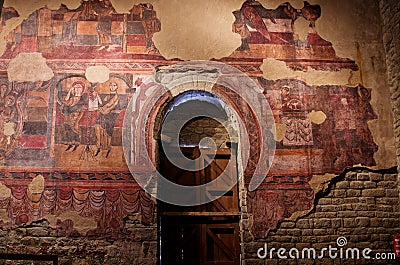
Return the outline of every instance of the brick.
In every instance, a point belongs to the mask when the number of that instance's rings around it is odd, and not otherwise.
[[[317,203],[320,205],[328,205],[332,204],[332,199],[330,198],[320,198]]]
[[[287,234],[293,237],[297,238],[301,236],[301,229],[291,229],[287,231]],[[293,239],[292,237],[292,241],[293,243]]]
[[[142,241],[148,241],[157,240],[157,230],[153,228],[143,228],[137,231],[138,235]]]
[[[377,198],[376,201],[377,204],[384,204],[394,206],[394,205],[399,204],[399,199],[397,198],[392,198],[384,197],[382,198]]]
[[[399,197],[400,195],[398,190],[396,189],[386,189],[386,197]]]
[[[314,220],[314,227],[317,228],[327,228],[331,227],[331,220],[327,218],[320,218],[322,219],[318,219]]]
[[[387,194],[386,193],[384,189],[380,189],[376,188],[378,189],[366,189],[362,191],[362,196],[369,197],[383,197]]]
[[[358,216],[356,211],[340,211],[342,212],[338,212],[338,217],[356,217]]]
[[[331,222],[331,227],[334,228],[338,228],[342,226],[342,219],[338,219],[338,218],[336,219],[332,219]]]
[[[317,212],[313,214],[313,217],[316,218],[333,218],[337,217],[337,213],[335,212]]]
[[[364,182],[362,181],[351,181],[350,184],[350,188],[355,189],[363,189],[364,187]]]
[[[358,227],[368,227],[370,223],[370,218],[363,217],[360,217],[356,218],[356,223]]]
[[[349,204],[355,204],[359,202],[359,198],[344,198],[344,203]]]
[[[377,183],[377,187],[379,187],[389,189],[393,189],[397,188],[398,185],[397,182],[391,181],[382,181]]]
[[[334,196],[337,197],[342,198],[346,197],[346,190],[334,190],[333,193]]]
[[[296,227],[301,229],[305,229],[310,228],[310,225],[308,220],[298,220],[296,224]]]
[[[318,207],[320,211],[325,212],[336,212],[341,210],[341,206],[339,205],[327,205],[325,206],[320,206]]]
[[[345,189],[349,188],[349,184],[350,185],[348,181],[340,181],[339,183],[338,181],[335,185],[335,188],[340,189]]]
[[[28,236],[26,237],[25,237],[20,240],[20,244],[24,245],[25,246],[36,246],[40,245],[40,238],[35,236],[36,237]]]
[[[324,236],[316,236],[316,239],[318,243],[323,243],[332,241],[331,240],[331,236],[327,235],[322,235]],[[323,248],[319,248],[317,249],[321,249]]]
[[[244,264],[247,265],[264,265],[264,261],[261,259],[248,259],[250,260],[246,260]],[[272,261],[270,260],[268,260],[268,262]],[[267,263],[269,264],[271,263]],[[271,264],[273,264],[272,262]]]
[[[280,226],[282,228],[291,228],[295,227],[295,222],[282,222]]]
[[[354,207],[356,206],[353,204],[343,204],[342,206],[342,210],[345,211],[350,211],[355,210]]]
[[[33,228],[28,228],[26,229],[27,235],[33,236],[36,237],[45,237],[49,235],[49,231],[46,229],[39,227],[31,227]]]
[[[312,235],[310,236],[306,235],[308,236],[302,236],[302,240],[305,242],[308,242],[312,244],[312,243],[316,243],[317,239],[316,241],[316,237]]]
[[[357,197],[361,195],[361,190],[351,189],[350,189],[346,191],[348,197]]]
[[[248,243],[245,243],[244,245],[244,249],[246,253],[256,253],[259,248],[264,246],[264,243],[258,242],[252,242]]]
[[[366,173],[360,173],[358,174],[357,175],[357,180],[359,180],[363,181],[370,180],[370,178],[368,174]]]
[[[362,204],[358,204],[354,206],[354,210],[357,211],[358,215],[358,216],[363,217],[374,217],[375,215],[375,213],[370,211],[368,211],[368,205]]]
[[[382,174],[376,173],[370,172],[372,173],[369,173],[370,180],[373,181],[381,181],[385,178],[384,177]]]
[[[377,208],[377,211],[385,212],[389,214],[393,211],[393,206],[385,205],[377,205],[376,210]]]
[[[354,218],[344,218],[343,221],[343,227],[346,228],[352,228],[357,227],[357,225]]]
[[[344,198],[332,198],[332,204],[336,205],[340,205],[344,203]]]
[[[304,229],[302,230],[302,234],[303,238],[305,236],[312,236],[313,234],[313,230],[311,229]]]
[[[397,182],[399,178],[397,174],[388,174],[384,175],[384,180],[386,181],[390,181]]]
[[[383,227],[387,228],[391,228],[397,225],[398,221],[397,219],[385,218],[385,220],[384,218],[382,222],[383,226]]]
[[[381,218],[389,218],[393,216],[393,213],[391,213],[384,211],[376,211],[375,213],[376,217]]]
[[[367,189],[375,188],[377,187],[377,183],[372,181],[368,181],[364,182],[364,187]]]
[[[326,229],[314,229],[313,231],[313,235],[318,236],[323,236],[327,234],[327,233]],[[317,242],[317,240],[314,241]]]
[[[357,180],[357,173],[355,172],[350,172],[346,174],[345,179],[348,180]]]
[[[359,202],[361,203],[370,204],[375,204],[375,198],[371,197],[370,198],[366,197],[361,197],[363,198],[359,198]]]

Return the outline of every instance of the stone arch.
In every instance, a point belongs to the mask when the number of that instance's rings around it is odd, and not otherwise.
[[[255,115],[249,105],[245,102],[241,96],[231,89],[218,85],[213,85],[208,92],[222,100],[226,105],[236,112],[244,126],[244,132],[240,132],[249,134],[249,138],[250,142],[249,149],[250,156],[246,167],[243,172],[246,185],[250,182],[251,177],[255,172],[257,164],[260,158],[262,144],[261,139],[260,125],[256,121]],[[154,93],[152,97],[159,97],[151,110],[146,124],[142,124],[137,127],[142,128],[146,128],[146,138],[145,138],[148,154],[151,154],[152,161],[155,165],[156,161],[155,150],[156,150],[155,141],[159,139],[161,123],[170,102],[178,95],[189,91],[193,91],[193,88],[206,90],[206,86],[199,87],[199,84],[187,84],[185,87],[180,89],[180,93],[174,96],[168,92],[160,97],[159,93]],[[140,119],[141,123],[145,119]]]
[[[274,121],[268,103],[259,86],[251,79],[235,68],[219,63],[198,61],[158,68],[152,77],[140,77],[135,84],[138,88],[132,99],[125,118],[124,148],[126,160],[131,172],[146,175],[141,183],[142,187],[148,185],[150,175],[156,171],[157,159],[156,154],[157,146],[156,142],[159,138],[162,119],[169,103],[178,95],[192,90],[205,91],[218,98],[235,114],[240,127],[238,144],[242,158],[241,162],[243,169],[242,175],[252,191],[264,180],[272,161],[275,142],[271,141],[271,132]]]

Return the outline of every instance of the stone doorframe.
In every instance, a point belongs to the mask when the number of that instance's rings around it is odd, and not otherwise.
[[[157,166],[157,143],[161,137],[161,129],[163,118],[168,108],[169,103],[177,96],[188,91],[196,90],[205,91],[217,97],[226,104],[237,122],[235,130],[239,132],[237,142],[240,150],[238,155],[239,195],[239,205],[241,214],[240,229],[241,252],[244,253],[244,235],[246,231],[248,216],[248,212],[246,204],[248,190],[252,180],[260,176],[262,181],[272,163],[270,154],[274,151],[274,143],[268,142],[267,135],[264,131],[273,125],[273,117],[261,88],[249,77],[235,68],[219,63],[188,62],[174,66],[156,69],[154,79],[149,80],[143,85],[138,88],[128,107],[124,129],[128,131],[124,133],[125,156],[129,167],[139,184],[155,198],[159,199],[157,195],[157,178],[154,174],[154,170]]]

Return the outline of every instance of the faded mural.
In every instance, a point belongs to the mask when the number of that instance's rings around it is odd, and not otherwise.
[[[43,8],[34,12],[8,35],[6,50],[0,59],[0,182],[11,189],[11,197],[0,197],[0,208],[6,209],[10,222],[0,224],[4,226],[28,223],[39,220],[49,214],[55,215],[72,210],[85,217],[94,217],[97,222],[97,229],[87,232],[86,236],[95,235],[122,237],[129,236],[123,226],[122,218],[130,213],[140,212],[144,223],[154,222],[154,203],[136,183],[126,165],[122,147],[122,129],[125,110],[130,100],[135,100],[138,122],[144,100],[153,100],[155,105],[163,103],[151,94],[156,84],[150,79],[158,66],[175,64],[178,60],[167,60],[161,56],[152,39],[155,32],[161,31],[161,23],[152,5],[147,3],[134,5],[128,14],[117,13],[109,1],[92,0],[83,2],[79,8],[72,10],[63,5],[57,11]],[[270,104],[278,130],[274,135],[277,145],[274,163],[263,184],[256,191],[248,193],[249,210],[254,216],[252,233],[257,237],[265,237],[269,230],[276,228],[278,221],[291,216],[296,211],[309,210],[313,206],[315,193],[308,183],[312,176],[327,173],[341,173],[345,168],[357,164],[376,165],[373,156],[377,149],[366,122],[377,118],[370,104],[371,90],[361,85],[354,87],[332,85],[312,86],[301,80],[296,79],[266,80],[259,69],[265,58],[273,58],[283,61],[290,69],[307,71],[308,67],[325,71],[337,71],[343,69],[359,69],[353,60],[338,57],[330,42],[318,35],[315,26],[321,14],[321,7],[304,2],[304,7],[296,10],[288,1],[273,9],[266,9],[258,1],[246,0],[240,9],[233,12],[235,19],[231,29],[241,37],[241,45],[229,56],[219,60],[236,67],[253,78]],[[55,76],[49,80],[33,82],[11,81],[7,76],[9,62],[19,54],[41,52]],[[111,71],[108,81],[101,83],[92,82],[84,75],[88,67],[102,64]],[[244,124],[254,132],[252,158],[257,161],[257,129],[250,114],[244,113],[242,117]],[[301,16],[309,22],[308,38],[301,40],[294,32],[295,22]],[[26,186],[38,175],[44,176],[44,189],[38,194],[32,195]],[[216,86],[212,91],[223,99],[235,101],[235,95]],[[9,19],[19,15],[13,8],[3,8],[2,25]],[[74,231],[68,223],[60,223],[61,231]],[[145,140],[149,140],[142,127],[137,133]],[[245,174],[251,177],[252,169],[247,168]],[[138,167],[138,176],[147,177]]]

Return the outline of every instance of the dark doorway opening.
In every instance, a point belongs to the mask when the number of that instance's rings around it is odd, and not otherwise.
[[[239,222],[240,218],[238,191],[238,185],[233,186],[229,191],[221,189],[221,185],[216,185],[214,189],[212,185],[206,189],[204,194],[197,194],[193,196],[221,196],[216,200],[202,205],[186,206],[178,206],[159,201],[158,206],[159,250],[159,265],[232,265],[240,264]],[[208,167],[199,166],[200,170],[194,171],[184,170],[175,165],[166,157],[164,148],[168,148],[168,145],[162,145],[160,139],[158,154],[158,170],[164,177],[173,182],[181,185],[190,186],[205,184],[217,179],[223,182],[225,177],[238,179],[237,158],[237,144],[230,142],[227,131],[223,131],[224,126],[217,126],[221,120],[229,120],[225,112],[225,117],[219,117],[217,123],[206,117],[199,117],[187,123],[181,130],[179,142],[179,150],[188,158],[197,159],[198,163],[208,163]],[[199,146],[199,138],[210,137],[217,143],[217,147],[212,149],[205,146]],[[193,101],[198,100],[192,94],[188,101],[176,100],[180,104],[191,104],[195,106]],[[210,103],[210,108],[219,108],[215,103],[215,96]],[[179,105],[168,108],[173,111],[179,111]],[[207,95],[202,94],[202,101],[207,100]]]

